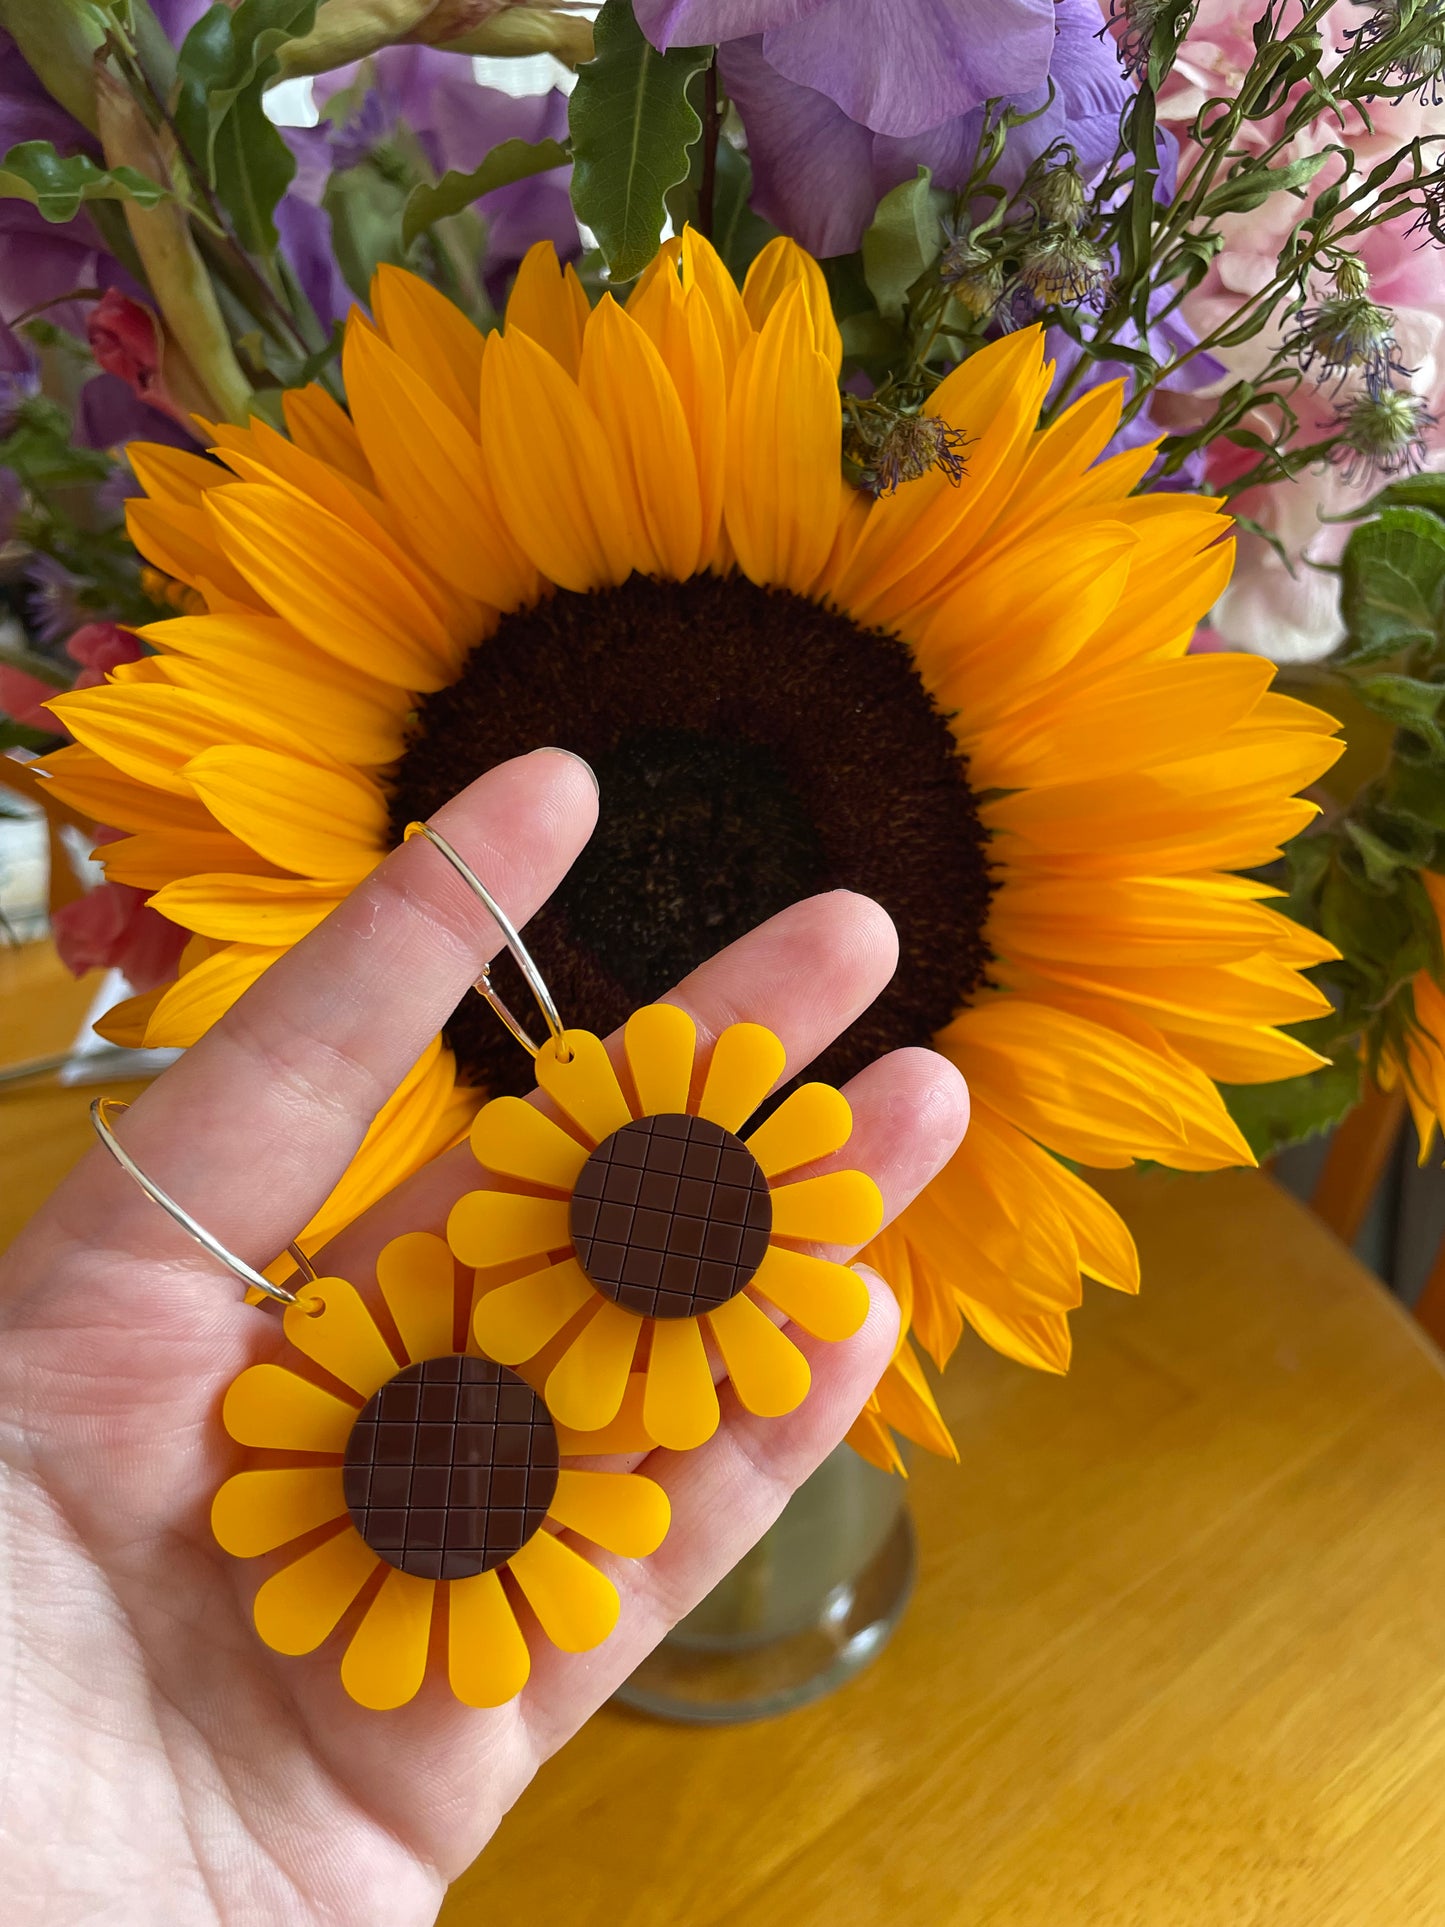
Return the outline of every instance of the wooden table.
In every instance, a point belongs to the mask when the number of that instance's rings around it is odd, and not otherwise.
[[[1107,1184],[1141,1239],[1147,1286],[1137,1302],[1094,1289],[1076,1323],[1076,1366],[1067,1381],[1043,1379],[967,1344],[943,1383],[963,1465],[919,1464],[912,1483],[922,1556],[919,1589],[898,1636],[872,1670],[836,1697],[770,1724],[730,1730],[672,1729],[618,1712],[600,1715],[543,1773],[443,1910],[444,1927],[527,1919],[544,1927],[1440,1927],[1445,1903],[1445,1386],[1438,1357],[1376,1283],[1309,1214],[1257,1174],[1122,1179]],[[28,1170],[34,1198],[87,1142],[83,1091],[0,1101],[0,1173]]]

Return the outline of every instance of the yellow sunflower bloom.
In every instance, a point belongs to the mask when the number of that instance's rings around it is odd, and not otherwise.
[[[598,770],[605,806],[595,840],[527,937],[563,1008],[603,1035],[721,945],[800,895],[844,884],[883,902],[902,938],[896,979],[817,1067],[837,1084],[885,1049],[932,1040],[971,1080],[974,1127],[951,1167],[886,1235],[877,1260],[908,1302],[911,1331],[853,1438],[878,1463],[894,1462],[890,1429],[950,1449],[912,1341],[942,1365],[966,1324],[1015,1359],[1061,1371],[1083,1276],[1133,1291],[1138,1269],[1127,1231],[1073,1168],[1151,1160],[1191,1171],[1250,1161],[1214,1084],[1292,1077],[1320,1061],[1280,1028],[1325,1007],[1300,971],[1334,953],[1270,906],[1267,887],[1232,873],[1267,863],[1316,813],[1299,795],[1338,755],[1334,719],[1274,692],[1260,658],[1186,655],[1190,632],[1226,583],[1233,558],[1217,501],[1135,493],[1154,451],[1103,455],[1122,408],[1117,384],[1093,390],[1046,430],[1036,425],[1051,376],[1037,329],[1000,339],[944,379],[927,406],[951,458],[874,500],[841,479],[840,341],[817,264],[787,241],[770,244],[738,290],[709,245],[690,232],[664,248],[626,300],[593,307],[544,243],[524,261],[502,331],[484,336],[423,281],[385,267],[345,341],[346,411],[315,388],[286,397],[287,437],[259,424],[218,432],[215,460],[152,448],[135,455],[147,496],[130,510],[137,546],[206,606],[145,632],[156,654],[55,705],[77,743],[47,760],[57,794],[128,833],[104,852],[107,867],[194,934],[177,983],[115,1012],[108,1035],[188,1044],[396,842],[472,776],[543,741],[572,747]],[[461,1007],[302,1242],[315,1244],[461,1131],[476,1096],[520,1089],[516,1053],[476,998]]]
[[[1377,1074],[1382,1089],[1402,1088],[1417,1132],[1419,1164],[1423,1167],[1429,1159],[1438,1126],[1445,1129],[1445,990],[1428,968],[1416,972],[1410,983],[1410,1017],[1401,1037],[1383,1050]],[[1420,877],[1445,937],[1445,876],[1421,870]]]
[[[346,1620],[348,1635],[340,1666],[342,1685],[358,1704],[381,1710],[409,1702],[425,1678],[434,1618],[444,1614],[448,1678],[454,1695],[469,1706],[495,1706],[515,1697],[529,1678],[531,1658],[515,1609],[525,1603],[548,1640],[566,1652],[588,1651],[609,1635],[620,1612],[617,1588],[559,1533],[562,1529],[626,1558],[647,1556],[661,1544],[670,1520],[663,1488],[641,1474],[599,1472],[566,1461],[622,1442],[600,1434],[584,1437],[553,1421],[535,1390],[513,1372],[453,1343],[472,1301],[472,1277],[460,1277],[446,1242],[425,1232],[393,1239],[377,1259],[377,1280],[392,1330],[384,1332],[351,1283],[333,1276],[306,1287],[283,1321],[297,1363],[252,1365],[232,1382],[222,1408],[227,1432],[259,1458],[224,1482],[213,1503],[212,1528],[222,1548],[244,1559],[279,1552],[283,1561],[258,1588],[254,1621],[265,1644],[287,1656],[313,1652]]]
[[[820,1339],[850,1338],[867,1318],[868,1290],[854,1270],[794,1248],[797,1243],[866,1244],[882,1225],[883,1197],[867,1175],[848,1169],[774,1183],[840,1150],[853,1127],[847,1100],[826,1084],[801,1085],[743,1141],[736,1137],[783,1076],[786,1052],[774,1033],[754,1023],[735,1024],[722,1031],[694,1097],[696,1029],[685,1011],[657,1004],[633,1014],[624,1032],[625,1063],[637,1100],[630,1101],[600,1040],[588,1032],[568,1031],[566,1061],[547,1045],[535,1061],[539,1084],[573,1126],[574,1136],[518,1097],[495,1098],[480,1111],[471,1131],[471,1148],[484,1169],[527,1186],[468,1192],[452,1209],[446,1235],[459,1260],[478,1267],[521,1264],[523,1272],[479,1298],[473,1324],[478,1343],[492,1357],[514,1366],[546,1356],[543,1393],[555,1418],[594,1434],[614,1421],[638,1378],[642,1424],[653,1443],[688,1450],[712,1438],[721,1417],[706,1340],[710,1340],[742,1405],[755,1414],[774,1417],[796,1410],[811,1386],[807,1359],[767,1313],[772,1306]]]

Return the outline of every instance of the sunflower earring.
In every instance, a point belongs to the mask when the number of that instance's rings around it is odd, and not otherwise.
[[[565,1128],[522,1099],[497,1097],[479,1111],[469,1137],[476,1160],[499,1184],[464,1195],[449,1214],[446,1239],[456,1257],[480,1273],[472,1333],[480,1350],[541,1384],[552,1417],[586,1434],[638,1415],[649,1442],[680,1450],[712,1438],[720,1420],[714,1362],[747,1410],[762,1417],[788,1414],[800,1404],[811,1386],[807,1360],[770,1314],[777,1311],[821,1340],[850,1338],[867,1317],[867,1289],[853,1270],[797,1248],[809,1244],[861,1246],[881,1229],[884,1204],[873,1180],[853,1169],[778,1183],[841,1149],[851,1135],[852,1115],[842,1094],[818,1082],[797,1089],[744,1139],[738,1135],[784,1075],[786,1052],[774,1034],[758,1024],[736,1023],[720,1033],[705,1068],[698,1066],[695,1025],[683,1010],[662,1003],[637,1010],[623,1029],[627,1090],[600,1040],[589,1032],[565,1029],[529,957],[522,968],[549,1028],[548,1041],[536,1046],[483,978],[477,987],[534,1059],[538,1084],[566,1119]],[[427,825],[406,832],[425,834],[499,916],[496,905],[461,858]],[[527,955],[501,920],[519,963]],[[486,1272],[505,1265],[509,1275],[490,1284]]]

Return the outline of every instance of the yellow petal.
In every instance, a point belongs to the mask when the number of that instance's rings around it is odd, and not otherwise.
[[[420,372],[441,399],[470,431],[477,427],[484,337],[455,304],[424,279],[386,263],[378,268],[372,284],[372,307],[377,327],[386,342],[408,366]]]
[[[292,1656],[313,1652],[325,1641],[381,1563],[355,1530],[349,1526],[268,1578],[257,1592],[253,1608],[254,1621],[262,1641],[274,1651]]]
[[[211,492],[206,501],[223,550],[271,609],[320,650],[339,655],[383,680],[409,689],[434,690],[449,682],[466,639],[449,637],[437,602],[421,591],[420,579],[396,544],[359,509],[347,521],[283,487],[237,482]]]
[[[539,1086],[573,1122],[593,1146],[630,1121],[632,1116],[604,1045],[592,1033],[570,1029],[564,1033],[563,1047],[570,1053],[565,1062],[559,1057],[556,1044],[550,1040],[541,1048],[535,1066]]]
[[[364,1302],[350,1283],[338,1277],[325,1277],[302,1286],[298,1303],[287,1306],[282,1317],[285,1334],[290,1344],[356,1392],[365,1402],[400,1369]]]
[[[773,1236],[829,1245],[860,1246],[876,1234],[883,1221],[883,1199],[875,1182],[859,1171],[837,1171],[772,1189]]]
[[[347,1513],[339,1466],[287,1467],[250,1470],[234,1474],[217,1492],[211,1511],[212,1530],[222,1549],[238,1557],[253,1557],[273,1550]]]
[[[266,859],[226,831],[217,829],[203,832],[144,831],[101,846],[98,856],[109,880],[152,891],[181,876],[204,872],[265,874],[273,869]]]
[[[696,1043],[696,1027],[689,1014],[675,1006],[656,1003],[639,1009],[628,1019],[624,1032],[624,1046],[641,1116],[687,1113]]]
[[[391,1569],[348,1645],[341,1663],[341,1681],[350,1698],[371,1710],[389,1710],[409,1702],[419,1690],[425,1674],[436,1582],[398,1569]]]
[[[811,312],[800,284],[784,295],[742,355],[729,405],[725,521],[741,570],[755,582],[808,592],[828,562],[842,506],[844,484],[840,468],[841,407],[834,374],[826,357],[814,347]]]
[[[532,245],[521,260],[508,302],[505,316],[507,331],[520,330],[549,354],[571,377],[576,378],[582,360],[584,332],[589,313],[587,298],[571,265],[561,266],[552,241],[543,240]]]
[[[564,1251],[570,1247],[569,1208],[566,1200],[533,1197],[493,1190],[479,1190],[464,1195],[452,1208],[447,1224],[447,1240],[462,1263],[482,1268]]]
[[[592,1650],[612,1632],[620,1614],[620,1600],[615,1587],[590,1562],[550,1532],[539,1531],[513,1555],[508,1565],[548,1639],[562,1651],[577,1653]]]
[[[841,1341],[854,1335],[865,1321],[869,1306],[868,1290],[862,1279],[849,1267],[775,1245],[769,1248],[748,1289],[765,1297],[788,1317],[818,1338]]]
[[[595,1301],[597,1293],[574,1258],[490,1290],[478,1300],[473,1316],[473,1333],[480,1349],[501,1364],[516,1365],[537,1355],[583,1307]]]
[[[623,582],[642,559],[616,461],[596,416],[568,374],[528,334],[513,329],[489,342],[483,369],[483,413],[486,460],[507,480],[498,502],[514,541],[545,575],[564,588],[587,592]]]
[[[658,274],[642,297],[630,298],[626,309],[657,346],[672,378],[689,432],[698,481],[701,524],[700,550],[704,561],[720,569],[726,564],[719,550],[725,478],[728,379],[712,313],[696,289],[685,296],[674,273]]]
[[[779,301],[796,286],[802,287],[812,325],[814,347],[826,358],[835,378],[842,364],[842,342],[825,277],[817,261],[789,237],[777,236],[762,249],[748,269],[742,292],[744,305],[754,329],[760,332]]]
[[[246,942],[280,948],[292,946],[319,924],[344,897],[337,884],[288,878],[211,873],[179,878],[161,888],[149,899],[152,907],[183,928],[224,943]]]
[[[478,1163],[490,1172],[570,1193],[587,1159],[588,1151],[533,1105],[514,1097],[499,1097],[482,1107],[471,1128],[470,1145]]]
[[[719,346],[725,378],[730,391],[742,356],[755,332],[735,283],[713,246],[695,229],[689,226],[682,236],[680,256],[684,293],[701,300],[707,307]]]
[[[784,1075],[787,1055],[779,1039],[764,1027],[750,1022],[729,1025],[716,1040],[696,1114],[732,1132],[740,1130]]]
[[[1067,1373],[1071,1359],[1071,1337],[1066,1314],[998,1307],[961,1294],[960,1300],[966,1320],[993,1349],[1021,1364],[1057,1375]]]
[[[847,1100],[831,1086],[812,1082],[795,1090],[746,1140],[748,1148],[769,1180],[836,1153],[849,1140],[853,1120]]]
[[[450,1583],[447,1594],[448,1622],[448,1674],[453,1693],[463,1704],[477,1708],[501,1706],[517,1696],[530,1676],[530,1652],[496,1571],[488,1571]]]
[[[343,1454],[358,1409],[279,1365],[264,1362],[244,1370],[227,1389],[222,1410],[223,1423],[230,1436],[239,1443],[270,1449]]]
[[[387,847],[388,828],[386,799],[374,784],[339,765],[328,767],[266,748],[227,746],[204,750],[185,766],[185,778],[221,824],[268,861],[297,873],[354,884],[376,867]]]
[[[194,794],[151,787],[146,781],[125,775],[106,758],[75,742],[28,765],[43,779],[47,790],[95,822],[122,830],[143,830],[203,832],[215,826]]]
[[[305,387],[282,392],[281,405],[288,432],[297,447],[323,461],[363,487],[371,488],[374,484],[353,426],[345,412],[318,382]],[[449,311],[456,312],[448,302]]]
[[[620,1411],[643,1321],[620,1306],[603,1299],[594,1315],[574,1338],[546,1381],[546,1404],[560,1422],[577,1431],[594,1431],[608,1424]]]
[[[563,1468],[559,1474],[555,1493],[549,1508],[549,1517],[612,1553],[629,1558],[641,1558],[655,1552],[665,1538],[670,1520],[670,1504],[663,1488],[647,1477],[634,1473],[620,1474]]]
[[[361,439],[382,491],[420,558],[464,593],[503,609],[534,599],[538,585],[536,570],[513,542],[501,518],[494,481],[474,434],[465,429],[418,369],[409,366],[368,328],[349,328],[343,361],[348,397]]]
[[[681,580],[692,576],[704,561],[702,502],[688,425],[676,387],[663,360],[640,326],[606,294],[587,325],[580,375],[581,395],[590,405],[615,456],[621,481],[630,491],[633,522],[645,537],[646,551],[636,556],[636,566],[645,572]]]
[[[140,783],[186,796],[193,788],[185,772],[188,762],[218,743],[273,741],[298,756],[310,753],[303,738],[282,726],[272,729],[236,702],[148,683],[135,686],[107,685],[57,696],[48,705],[77,740]]]
[[[616,1417],[605,1426],[593,1432],[580,1432],[555,1421],[560,1454],[564,1457],[626,1455],[646,1455],[657,1442],[647,1430],[642,1417],[645,1385],[644,1373],[635,1371],[630,1376],[621,1407]]]
[[[194,1043],[285,953],[284,949],[235,943],[183,972],[175,983],[164,989],[146,1024],[146,1048],[184,1048]]]
[[[457,1281],[455,1263],[446,1242],[433,1234],[421,1231],[404,1234],[385,1244],[375,1261],[378,1286],[395,1322],[405,1357],[414,1363],[453,1352],[457,1306]]]
[[[690,1317],[654,1320],[643,1404],[643,1422],[649,1436],[659,1445],[676,1450],[690,1450],[712,1438],[720,1421],[720,1408],[699,1321]]]
[[[807,1360],[787,1336],[744,1294],[707,1313],[706,1323],[722,1355],[732,1386],[744,1408],[758,1416],[780,1416],[796,1409],[808,1392],[812,1378]]]
[[[904,1339],[872,1399],[882,1418],[905,1436],[940,1456],[959,1460],[957,1447],[940,1413],[919,1361],[910,1344]]]

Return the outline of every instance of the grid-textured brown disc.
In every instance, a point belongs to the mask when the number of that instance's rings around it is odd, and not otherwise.
[[[688,1318],[720,1305],[740,1293],[763,1261],[772,1225],[772,1200],[767,1181],[752,1154],[734,1134],[706,1120],[681,1114],[659,1114],[628,1123],[602,1142],[590,1156],[573,1191],[570,1227],[579,1262],[598,1289],[624,1307],[645,1316]]]
[[[348,1438],[343,1475],[344,1496],[359,1534],[382,1559],[407,1572],[435,1579],[462,1579],[502,1564],[542,1526],[556,1488],[559,1458],[557,1435],[543,1402],[516,1374],[488,1360],[448,1354],[410,1366],[389,1380],[362,1409]]]

